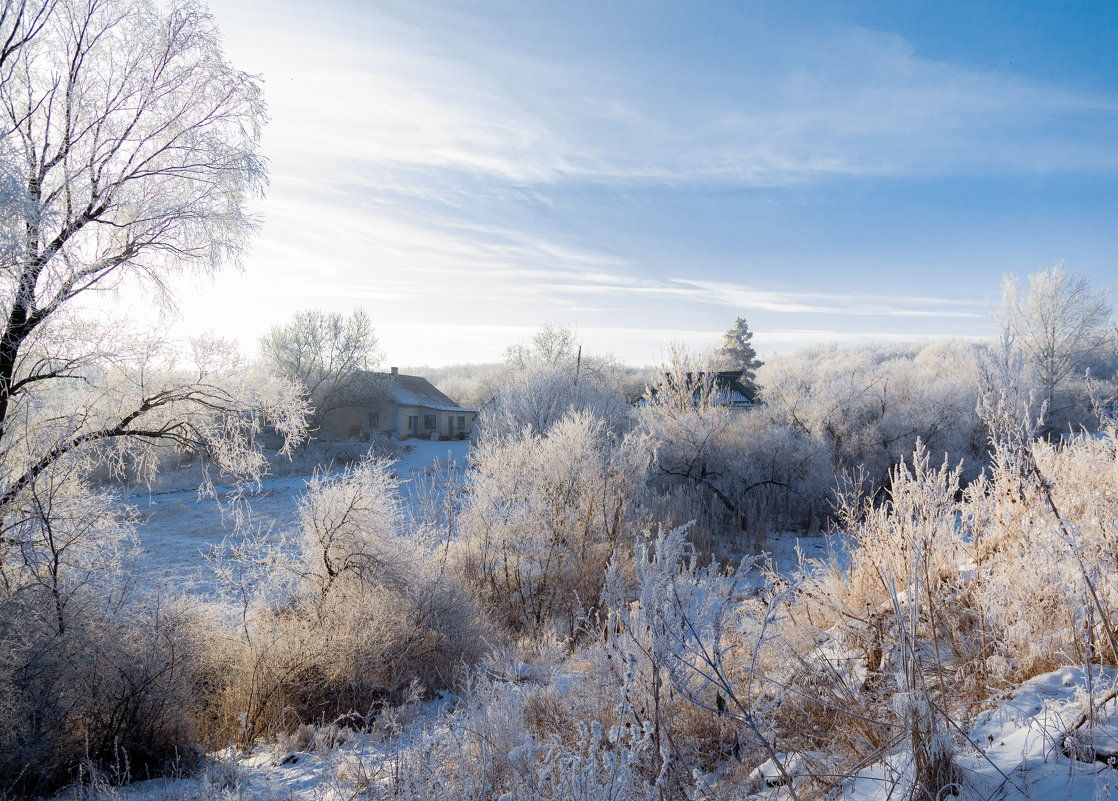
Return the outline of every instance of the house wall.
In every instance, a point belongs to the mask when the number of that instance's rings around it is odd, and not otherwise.
[[[418,424],[418,437],[428,439],[436,432],[440,438],[458,438],[463,429],[468,437],[473,431],[476,414],[472,412],[458,413],[432,409],[428,407],[414,407],[401,407],[401,431],[400,438],[406,438],[412,435],[408,428],[408,416],[416,416]],[[434,428],[428,427],[428,417],[434,415]],[[464,426],[460,426],[458,419],[461,415],[464,419]]]
[[[348,406],[333,410],[327,414],[322,422],[318,436],[323,439],[364,439],[373,434],[392,435],[394,428],[394,405],[386,403],[369,406]],[[370,412],[377,412],[376,426],[370,426]]]
[[[457,438],[462,430],[457,418],[464,417],[464,430],[468,437],[474,429],[476,414],[472,412],[456,413],[416,406],[402,406],[387,403],[371,406],[348,406],[333,410],[326,414],[317,437],[328,440],[349,439],[363,439],[376,433],[405,439],[415,436],[429,440],[434,431],[442,438],[452,437]],[[416,435],[409,427],[409,417],[417,417],[418,431]],[[378,416],[376,427],[369,426],[369,412],[376,412]],[[427,415],[435,415],[435,429],[426,428]]]
[[[462,429],[458,424],[458,417],[464,417],[465,428],[464,430],[467,437],[473,432],[476,415],[474,412],[464,412],[460,414],[456,413],[447,413],[447,418],[453,418],[455,422],[454,429],[454,435],[456,439]],[[447,431],[447,423],[443,420],[443,432]]]
[[[395,405],[390,403],[384,403],[370,405],[364,409],[366,430],[371,434],[391,436],[395,430]],[[376,426],[369,425],[369,419],[372,413],[377,413]]]
[[[417,417],[418,432],[418,436],[423,437],[422,420],[419,407],[413,406],[405,406],[401,405],[396,407],[399,418],[399,426],[396,434],[398,438],[404,439],[416,436],[410,424],[410,417]]]
[[[366,424],[367,416],[364,407],[348,406],[332,410],[325,415],[321,422],[320,429],[317,435],[320,439],[331,440],[360,438],[367,430]]]

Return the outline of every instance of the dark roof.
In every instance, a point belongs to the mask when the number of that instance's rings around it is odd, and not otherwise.
[[[725,405],[738,406],[753,405],[755,401],[754,393],[750,391],[741,380],[741,373],[734,371],[715,372],[714,383],[721,403]]]
[[[754,393],[742,382],[740,373],[736,371],[722,371],[713,373],[713,386],[712,401],[718,406],[743,407],[752,407],[755,403]],[[687,373],[684,378],[685,385],[693,385],[693,394],[699,394],[703,382],[709,374],[701,372],[696,374]],[[673,381],[672,374],[666,374],[668,381]],[[652,387],[652,395],[656,395],[656,388]],[[637,403],[648,402],[643,399]]]
[[[451,412],[476,412],[476,410],[462,407],[436,388],[426,378],[395,373],[374,373],[378,385],[390,401],[399,405],[418,406]]]

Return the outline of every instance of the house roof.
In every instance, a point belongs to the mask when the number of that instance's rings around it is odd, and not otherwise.
[[[447,412],[476,412],[476,410],[462,407],[436,388],[426,378],[395,373],[374,373],[378,385],[392,403],[405,406],[419,406]]]
[[[714,381],[719,404],[734,406],[752,406],[755,401],[751,393],[741,380],[741,373],[733,371],[715,373]]]
[[[712,374],[713,390],[711,400],[715,405],[739,408],[752,407],[755,403],[753,395],[741,380],[741,374],[736,371],[721,371]],[[687,373],[683,379],[685,387],[689,385],[693,386],[692,392],[696,395],[700,392],[702,384],[708,374],[701,372],[696,374]],[[644,405],[649,400],[642,398],[636,405]],[[653,402],[655,402],[656,388],[652,387]],[[666,375],[669,382],[674,381],[670,373]]]

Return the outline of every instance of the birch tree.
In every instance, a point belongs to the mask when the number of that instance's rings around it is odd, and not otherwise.
[[[270,416],[289,434],[299,427],[290,398],[271,397],[262,384],[249,388],[243,368],[230,362],[230,349],[213,341],[195,344],[185,356],[155,337],[120,336],[83,321],[72,311],[87,294],[116,288],[126,281],[143,282],[162,302],[170,302],[165,282],[169,275],[186,270],[208,273],[238,259],[255,224],[244,202],[261,191],[267,176],[257,147],[265,111],[258,83],[226,62],[212,18],[192,2],[176,2],[166,13],[145,0],[62,0],[55,4],[11,12],[0,40],[23,43],[5,58],[0,86],[5,225],[0,267],[0,515],[45,470],[59,460],[102,441],[139,449],[161,444],[204,450],[221,469],[253,473],[263,467],[259,459],[246,459],[254,435]]]
[[[124,325],[99,323],[85,313],[96,295],[138,281],[159,303],[170,304],[167,277],[185,271],[206,274],[237,262],[256,224],[245,205],[267,181],[258,143],[265,111],[258,82],[226,62],[213,18],[191,0],[11,0],[0,7],[0,755],[0,792],[49,790],[83,759],[111,760],[114,743],[122,743],[136,768],[159,761],[181,744],[163,725],[168,717],[185,721],[185,707],[151,695],[162,683],[180,684],[181,647],[169,656],[144,647],[173,641],[138,623],[151,610],[130,599],[123,563],[132,522],[117,498],[90,488],[94,468],[152,463],[160,447],[195,451],[238,481],[252,481],[267,468],[258,435],[269,425],[290,441],[304,430],[302,401],[293,386],[254,372],[228,343],[211,337],[180,344]]]

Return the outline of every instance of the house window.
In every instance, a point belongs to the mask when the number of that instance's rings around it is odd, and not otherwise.
[[[437,414],[424,414],[424,429],[431,431],[436,430],[437,426]]]
[[[379,413],[371,410],[368,414],[368,430],[375,431],[379,430]]]
[[[459,431],[465,431],[465,419],[466,421],[465,415],[459,415],[457,418],[457,425]]]

